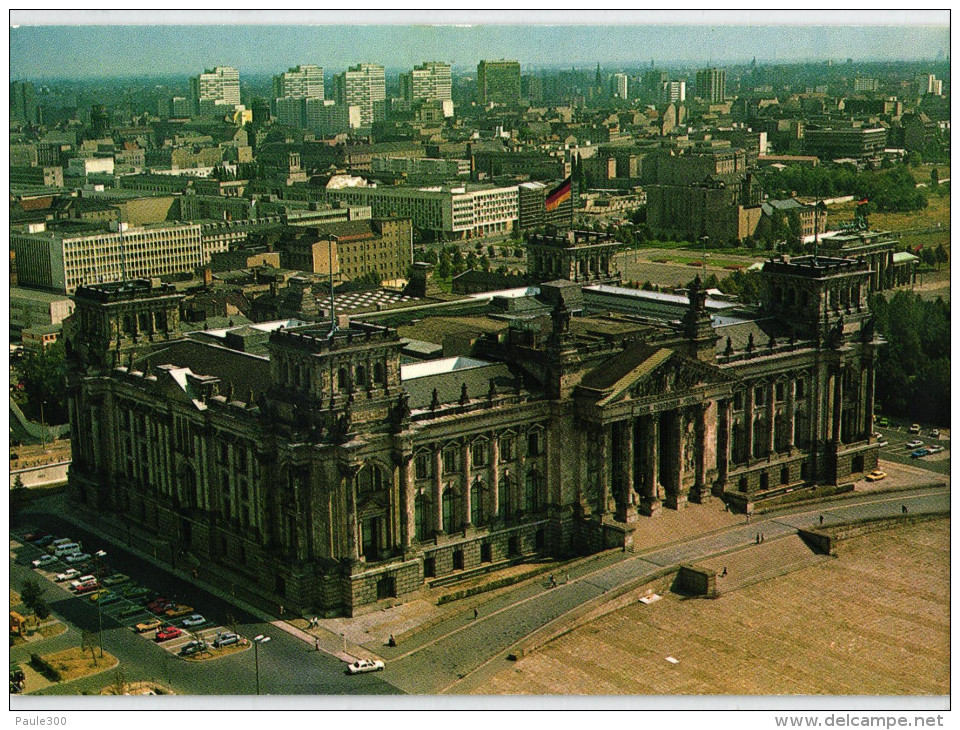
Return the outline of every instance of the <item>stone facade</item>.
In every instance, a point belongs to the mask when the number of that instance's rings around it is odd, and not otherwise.
[[[318,324],[270,334],[269,358],[231,351],[180,338],[169,315],[159,349],[146,351],[142,330],[110,326],[119,303],[166,312],[177,295],[142,284],[80,288],[75,315],[67,321],[71,426],[75,435],[69,487],[79,509],[120,513],[154,536],[154,552],[178,565],[190,564],[209,576],[231,575],[260,597],[298,611],[354,615],[413,597],[426,585],[460,579],[534,555],[570,556],[629,544],[659,512],[719,497],[740,511],[790,490],[848,482],[877,466],[877,447],[872,437],[873,373],[877,346],[866,306],[867,264],[852,260],[803,257],[766,263],[766,317],[721,325],[710,320],[702,288],[693,285],[685,317],[626,336],[588,337],[559,296],[549,318],[522,319],[481,343],[486,362],[473,369],[442,371],[400,379],[400,339],[394,329],[354,320],[341,330]]]

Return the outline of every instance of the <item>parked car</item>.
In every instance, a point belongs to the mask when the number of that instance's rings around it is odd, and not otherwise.
[[[42,548],[47,546],[54,540],[54,536],[48,534],[40,536],[35,539],[26,538],[36,546]]]
[[[151,594],[151,590],[141,586],[129,586],[119,591],[123,596],[131,600],[145,597]]]
[[[183,604],[175,604],[162,612],[168,617],[175,618],[188,615],[194,612],[194,607]]]
[[[922,446],[924,444],[918,439],[914,439],[906,444],[906,449],[914,449]]]
[[[146,604],[146,608],[152,612],[157,613],[161,613],[174,605],[166,597],[157,597]]]
[[[239,643],[240,638],[236,633],[228,632],[226,633],[221,633],[217,635],[213,642],[214,647],[219,648]]]
[[[908,434],[919,434],[921,430],[920,424],[915,423],[910,425],[908,429]]]
[[[180,650],[179,654],[182,656],[191,656],[195,654],[200,653],[206,650],[207,646],[205,642],[194,640],[184,645]]]
[[[877,445],[877,446],[881,447],[885,447],[889,445],[888,441],[884,440],[878,440]]]
[[[182,635],[182,631],[178,628],[171,626],[167,626],[157,631],[154,639],[158,642],[174,639]]]
[[[383,670],[386,666],[382,660],[374,660],[360,659],[347,665],[347,673],[352,674],[356,674]]]
[[[118,618],[124,619],[143,614],[144,612],[142,607],[136,606],[131,606],[119,612]]]
[[[888,417],[884,416],[881,416],[876,419],[876,425],[880,427],[890,427],[890,421]]]
[[[107,586],[114,586],[122,584],[127,582],[131,579],[127,576],[119,573],[107,577],[102,580],[102,583]]]
[[[931,455],[937,453],[944,451],[944,447],[940,445],[934,445],[927,447],[927,449]]]
[[[70,568],[65,571],[57,574],[56,579],[57,582],[61,582],[71,580],[77,578],[81,573],[75,568]]]
[[[181,626],[185,628],[193,627],[202,625],[206,623],[206,619],[200,614],[193,614],[181,620]]]
[[[109,593],[109,594],[99,599],[99,605],[104,606],[119,602],[124,599],[116,593]]]
[[[930,454],[929,450],[925,448],[921,448],[914,451],[910,454],[911,458],[921,458]]]
[[[84,553],[73,553],[75,554],[68,555],[64,557],[64,561],[68,564],[78,564],[90,559],[91,555]]]
[[[99,585],[95,582],[91,584],[83,584],[76,588],[75,593],[78,595],[86,595],[99,590]]]
[[[65,544],[57,545],[53,544],[47,548],[48,551],[57,557],[61,557],[69,555],[82,553],[82,549],[79,543],[70,542]],[[87,559],[91,556],[87,555]]]
[[[57,558],[52,555],[44,555],[36,559],[31,562],[32,566],[36,568],[52,564],[57,562]]]
[[[111,595],[111,591],[101,588],[88,595],[88,597],[91,602],[98,603],[102,599],[107,597],[107,596]]]
[[[938,438],[940,437],[940,433],[939,429],[932,429],[928,435],[932,438]]]
[[[134,628],[138,633],[142,633],[161,628],[164,623],[159,619],[146,620],[135,625]]]
[[[872,482],[879,481],[887,477],[887,474],[881,470],[877,469],[866,476],[866,481]]]

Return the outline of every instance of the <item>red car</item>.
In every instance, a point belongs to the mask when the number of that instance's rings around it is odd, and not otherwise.
[[[79,585],[75,590],[76,595],[81,595],[95,591],[99,589],[99,584],[95,581]]]
[[[182,635],[182,631],[178,628],[171,626],[157,630],[155,641],[160,642],[176,638]]]
[[[170,601],[163,597],[159,597],[146,604],[146,608],[153,613],[161,613],[172,605]]]

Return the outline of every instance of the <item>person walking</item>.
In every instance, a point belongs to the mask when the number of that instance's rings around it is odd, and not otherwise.
[[[728,573],[728,572],[726,565],[723,569],[721,576],[722,577],[726,577]]]
[[[756,533],[755,544],[759,545],[761,541],[761,537],[759,532]]]
[[[820,525],[823,525],[824,521],[824,516],[821,514],[819,517],[819,521]]]
[[[479,615],[479,612],[477,607],[475,607],[473,611],[475,620],[478,619]]]
[[[904,503],[901,508],[902,513],[904,514],[908,513],[908,509],[906,505]]]
[[[318,638],[316,639],[315,640],[315,650],[319,652],[320,650],[319,642],[319,638]]]

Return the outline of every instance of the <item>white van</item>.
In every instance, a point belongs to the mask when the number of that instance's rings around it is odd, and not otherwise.
[[[77,543],[68,543],[55,547],[54,555],[58,558],[80,552],[82,547]]]
[[[70,538],[61,538],[51,541],[50,545],[55,548],[63,545],[72,543],[74,541]]]

